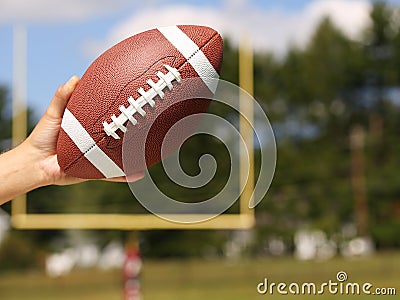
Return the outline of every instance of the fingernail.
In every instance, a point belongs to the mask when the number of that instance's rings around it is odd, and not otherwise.
[[[76,83],[78,80],[79,82],[79,77],[75,75],[74,75],[63,85],[68,85],[66,84],[71,85],[72,83],[72,85]]]
[[[69,80],[69,82],[75,82],[79,80],[79,77],[77,75],[73,75]]]
[[[129,175],[126,176],[126,180],[129,182],[134,182],[139,180],[145,177],[145,176],[144,172],[140,172],[142,173],[136,173]]]

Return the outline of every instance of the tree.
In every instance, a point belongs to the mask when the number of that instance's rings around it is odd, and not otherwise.
[[[10,148],[11,144],[11,118],[10,107],[7,107],[7,103],[10,103],[8,96],[8,92],[6,88],[1,86],[0,87],[0,152],[4,151]]]

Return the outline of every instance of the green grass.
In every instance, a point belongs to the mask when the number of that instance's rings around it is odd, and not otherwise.
[[[399,299],[400,289],[400,252],[375,255],[369,258],[349,259],[337,258],[329,261],[311,262],[296,261],[292,258],[268,258],[262,259],[233,261],[219,260],[214,261],[204,260],[182,261],[145,261],[142,277],[142,283],[143,299],[148,300],[191,300],[216,299],[220,300],[259,299],[278,299],[292,298],[301,300],[308,299],[313,296],[301,295],[293,296],[289,295],[283,296],[274,294],[259,295],[256,290],[257,285],[265,276],[270,281],[291,283],[314,282],[318,284],[331,280],[336,281],[336,272],[344,270],[348,275],[348,282],[362,283],[369,282],[375,287],[395,287],[397,291],[397,296],[368,296],[368,299]],[[11,300],[45,300],[49,299],[62,300],[66,299],[105,300],[114,300],[122,299],[120,271],[104,272],[97,270],[78,270],[65,277],[55,279],[47,278],[42,272],[10,273],[0,275],[0,299]],[[350,296],[330,295],[326,291],[324,295],[314,296],[321,299],[365,299],[365,296]]]

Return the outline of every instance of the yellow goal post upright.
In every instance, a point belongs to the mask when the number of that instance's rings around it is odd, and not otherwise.
[[[240,133],[245,143],[247,150],[242,146],[240,150],[241,155],[245,155],[248,151],[249,160],[240,159],[240,187],[244,188],[239,200],[240,204],[239,213],[222,214],[206,221],[186,224],[173,222],[163,219],[153,214],[130,214],[84,213],[80,214],[46,213],[28,213],[26,204],[27,195],[19,196],[12,201],[11,212],[11,222],[13,227],[17,229],[99,229],[132,230],[173,229],[251,229],[255,224],[254,208],[248,208],[253,193],[254,183],[253,128],[253,107],[252,102],[245,101],[245,97],[240,97],[240,111],[248,118],[240,117]],[[26,84],[26,32],[22,26],[16,26],[14,30],[14,48],[13,105],[12,138],[14,146],[18,144],[25,138],[27,133]],[[252,96],[253,92],[253,53],[249,37],[243,36],[240,41],[239,52],[239,86]]]

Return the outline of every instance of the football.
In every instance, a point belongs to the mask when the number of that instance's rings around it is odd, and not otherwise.
[[[205,26],[182,25],[162,27],[146,31],[128,38],[113,46],[98,57],[89,67],[81,79],[68,102],[62,121],[57,143],[57,157],[60,167],[66,174],[76,177],[88,179],[95,179],[125,176],[122,151],[124,138],[128,128],[134,131],[126,135],[132,138],[127,143],[146,145],[140,153],[132,153],[132,157],[144,157],[145,164],[140,163],[135,166],[135,171],[141,171],[155,164],[165,157],[161,155],[161,147],[164,136],[175,123],[188,116],[206,112],[210,103],[210,98],[197,98],[179,101],[179,96],[188,94],[186,89],[194,89],[205,90],[212,95],[216,88],[214,79],[218,79],[222,60],[223,49],[222,38],[214,29]],[[197,78],[200,83],[190,87],[185,87],[184,81],[189,78]],[[169,152],[177,150],[180,144],[177,140],[176,146],[170,147]]]

